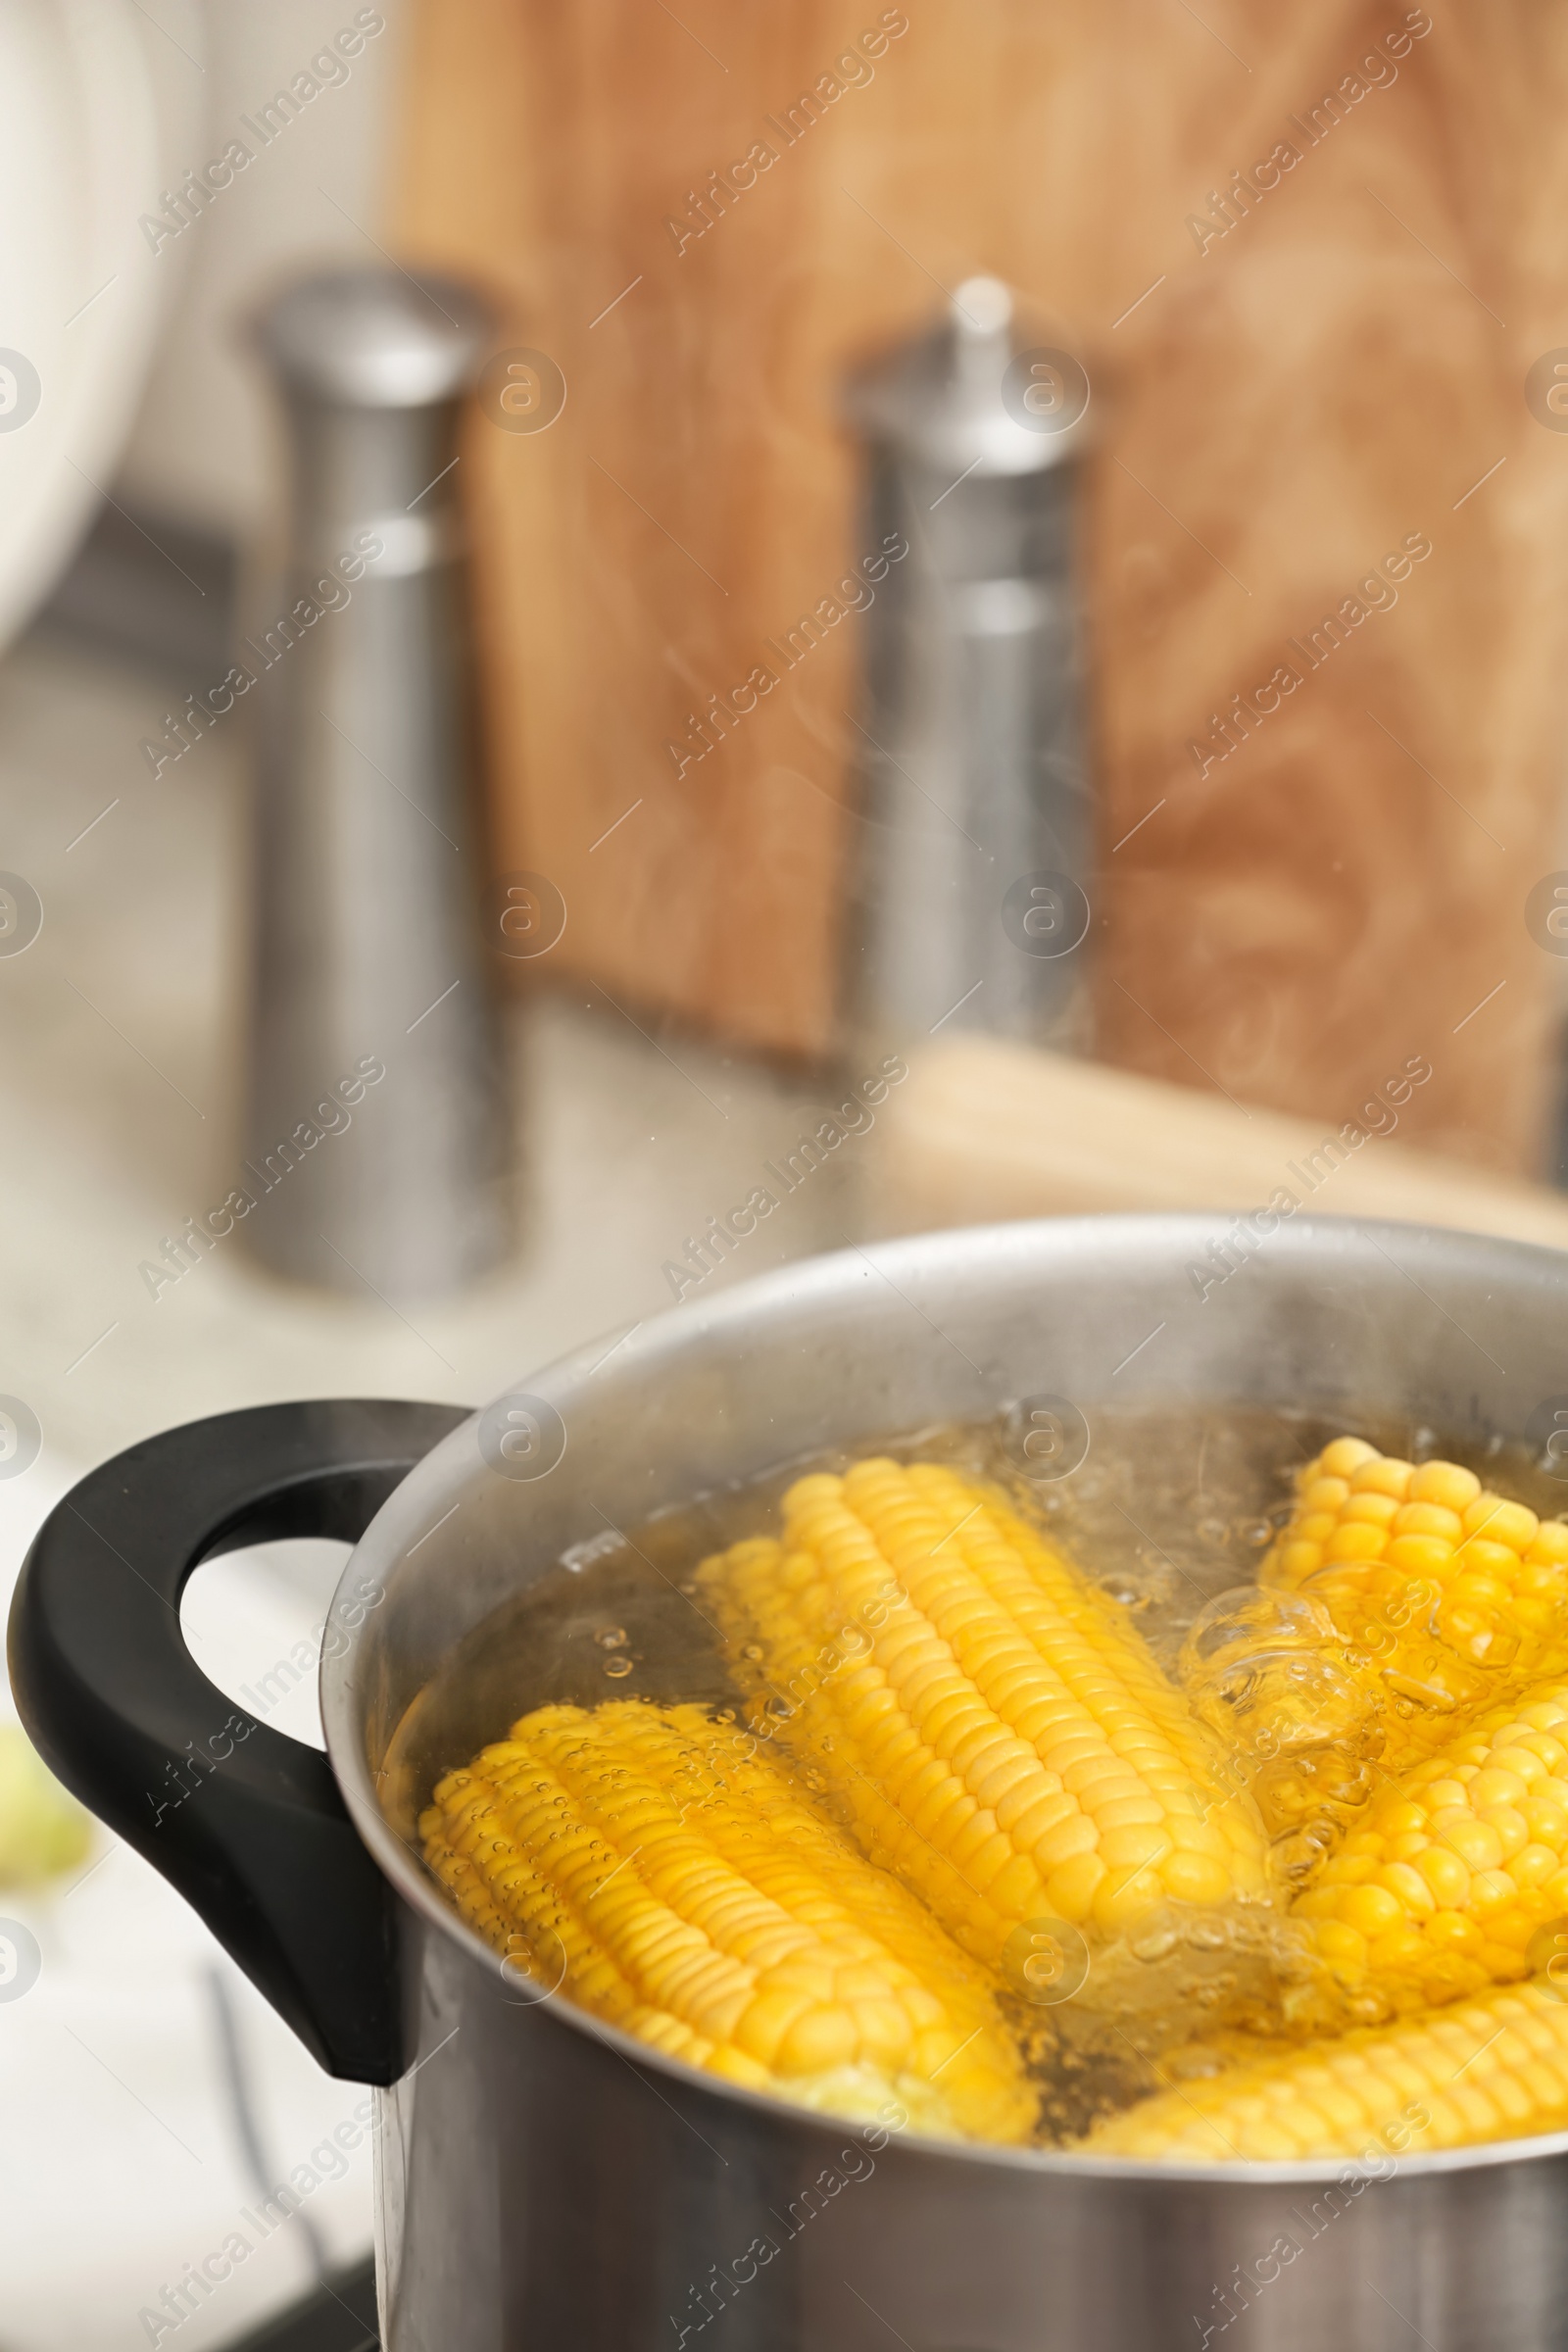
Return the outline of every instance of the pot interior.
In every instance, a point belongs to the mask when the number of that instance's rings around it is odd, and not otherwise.
[[[439,1780],[531,1709],[553,1702],[589,1707],[616,1697],[742,1711],[744,1701],[691,1580],[699,1561],[742,1539],[776,1532],[783,1491],[806,1471],[841,1471],[864,1453],[955,1462],[994,1482],[1093,1580],[1132,1608],[1141,1631],[1172,1672],[1185,1635],[1202,1609],[1221,1594],[1254,1583],[1262,1554],[1286,1515],[1294,1473],[1347,1428],[1389,1453],[1456,1459],[1546,1518],[1568,1506],[1568,1494],[1525,1445],[1446,1430],[1368,1407],[1333,1417],[1256,1405],[1152,1404],[1097,1408],[1087,1456],[1057,1479],[1020,1476],[1017,1405],[980,1423],[850,1433],[846,1445],[769,1468],[752,1481],[695,1497],[623,1532],[610,1529],[544,1565],[456,1644],[410,1703],[386,1747],[379,1789],[382,1812],[397,1836],[416,1850],[418,1816]]]
[[[1389,1449],[1439,1449],[1498,1479],[1545,1517],[1568,1505],[1568,1487],[1544,1468],[1540,1427],[1568,1376],[1568,1261],[1531,1248],[1414,1228],[1296,1221],[1213,1279],[1228,1221],[1188,1217],[1067,1220],[939,1235],[812,1261],[658,1319],[605,1358],[602,1346],[537,1375],[457,1431],[413,1473],[380,1513],[344,1573],[381,1593],[346,1653],[323,1667],[323,1709],[332,1760],[362,1828],[395,1876],[424,1878],[409,1847],[434,1780],[543,1700],[630,1695],[737,1703],[712,1640],[681,1586],[708,1551],[775,1524],[778,1497],[792,1477],[872,1450],[936,1451],[1017,1482],[1019,1416],[1039,1397],[1082,1417],[1089,1451],[1071,1474],[1028,1486],[1044,1521],[1091,1574],[1138,1586],[1151,1638],[1169,1652],[1205,1599],[1250,1578],[1293,1469],[1346,1428]],[[560,1433],[560,1456],[539,1475],[518,1475],[496,1442],[518,1405]]]

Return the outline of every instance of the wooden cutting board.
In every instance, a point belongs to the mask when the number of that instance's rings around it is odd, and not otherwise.
[[[877,1229],[916,1230],[1039,1215],[1213,1209],[1216,1239],[1239,1258],[1297,1214],[1396,1219],[1487,1233],[1568,1250],[1568,1198],[1544,1186],[1522,1183],[1407,1145],[1410,1114],[1433,1075],[1417,1056],[1392,1070],[1349,1118],[1333,1126],[1234,1105],[1209,1093],[978,1037],[946,1040],[909,1058],[907,1079],[890,1090],[871,1140]]]
[[[741,719],[707,725],[803,612],[825,612],[862,534],[835,388],[851,356],[924,322],[967,271],[1001,272],[1090,368],[1102,437],[1086,516],[1084,568],[1101,810],[1095,932],[1100,1052],[1127,1068],[1314,1118],[1337,1119],[1408,1054],[1433,1061],[1407,1131],[1446,1152],[1519,1171],[1540,1153],[1556,967],[1525,928],[1527,893],[1556,863],[1568,547],[1568,437],[1526,392],[1527,369],[1568,334],[1561,220],[1568,191],[1568,16],[1518,0],[1455,0],[1433,12],[1334,0],[1288,21],[1264,0],[1092,0],[792,1],[662,0],[416,0],[398,209],[403,251],[473,271],[498,291],[514,344],[542,347],[565,372],[565,410],[535,435],[476,424],[464,460],[479,545],[499,864],[544,870],[569,908],[556,963],[641,1006],[781,1053],[817,1054],[831,1037],[839,893],[853,802],[854,620],[841,621]]]

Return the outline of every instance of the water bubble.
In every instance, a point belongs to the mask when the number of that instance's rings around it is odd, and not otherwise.
[[[1095,1581],[1123,1606],[1140,1610],[1166,1608],[1176,1595],[1182,1572],[1170,1556],[1139,1545],[1136,1549],[1132,1561],[1121,1561],[1112,1571]]]
[[[1304,1880],[1318,1868],[1333,1848],[1337,1836],[1335,1825],[1325,1819],[1313,1819],[1302,1824],[1277,1838],[1271,1848],[1271,1861],[1278,1872],[1292,1883]]]
[[[605,1661],[604,1671],[606,1675],[617,1679],[627,1676],[633,1671],[634,1662],[630,1657],[620,1656],[612,1656]]]
[[[741,1655],[748,1660],[755,1662],[760,1660],[764,1654],[762,1645],[757,1642],[747,1642],[741,1646]]]
[[[1181,1669],[1184,1680],[1196,1680],[1236,1656],[1266,1647],[1273,1649],[1286,1644],[1309,1648],[1337,1640],[1333,1619],[1319,1602],[1294,1594],[1244,1584],[1221,1593],[1201,1610],[1190,1628],[1183,1648]]]
[[[1252,1586],[1223,1593],[1197,1617],[1182,1646],[1177,1668],[1200,1717],[1227,1740],[1265,1766],[1285,1757],[1312,1775],[1304,1755],[1330,1747],[1358,1758],[1382,1749],[1375,1695],[1348,1671],[1332,1618],[1310,1594],[1280,1592]],[[1286,1781],[1278,1774],[1282,1809],[1269,1825],[1277,1831],[1293,1825]]]
[[[593,1637],[597,1644],[606,1649],[616,1649],[625,1646],[628,1638],[624,1630],[618,1627],[598,1630]]]

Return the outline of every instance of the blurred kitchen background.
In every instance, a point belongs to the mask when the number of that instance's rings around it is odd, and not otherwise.
[[[541,1363],[794,1257],[916,1226],[1093,1208],[1212,1208],[1219,1275],[1234,1220],[1274,1201],[1568,1241],[1561,1122],[1568,887],[1562,652],[1568,627],[1567,25],[1520,4],[1325,6],[1287,25],[1259,0],[1062,1],[613,0],[21,0],[0,12],[0,174],[13,232],[0,263],[0,1587],[42,1515],[84,1469],[168,1423],[302,1393],[486,1399]],[[74,1815],[0,1720],[0,2352],[232,2345],[327,2278],[320,2345],[360,2346],[370,2169],[352,2086],[327,2082],[146,1865]],[[315,1739],[314,1645],[341,1547],[235,1555],[193,1578],[183,1618],[207,1670],[253,1712]],[[294,600],[359,520],[383,550],[302,619]],[[236,2219],[292,2178],[299,2208],[267,2230]],[[219,2289],[199,2268],[239,2228],[256,2243]]]

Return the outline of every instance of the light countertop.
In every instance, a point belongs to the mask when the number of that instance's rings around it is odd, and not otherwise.
[[[243,974],[242,736],[220,731],[155,781],[139,749],[172,699],[163,682],[39,636],[0,663],[0,871],[23,876],[43,903],[43,928],[23,954],[0,954],[0,1396],[22,1398],[42,1426],[42,1451],[22,1476],[0,1476],[0,1606],[33,1526],[77,1474],[143,1435],[201,1414],[299,1395],[378,1394],[481,1402],[566,1349],[673,1305],[663,1267],[708,1219],[743,1199],[823,1115],[820,1091],[670,1034],[653,1041],[589,988],[510,1007],[527,1217],[517,1260],[463,1298],[408,1309],[278,1284],[227,1240],[154,1297],[137,1269],[234,1182]],[[3,2352],[129,2352],[151,2339],[161,2287],[219,2246],[255,2200],[220,2017],[226,2002],[256,2128],[277,2179],[288,2179],[366,2094],[323,2077],[185,1907],[138,1856],[101,1832],[78,1877],[40,1895],[0,1889],[0,1913],[36,1936],[43,1967],[25,1996],[0,2002],[0,2262]],[[240,1555],[197,1572],[182,1616],[202,1664],[233,1693],[319,1623],[340,1551],[318,1544],[315,1558]],[[212,2300],[157,2339],[208,2352],[306,2287],[320,2257],[341,2264],[369,2243],[370,2164],[367,2145],[256,2249]],[[864,1148],[856,1139],[784,1201],[704,1290],[860,1234]],[[283,1728],[311,1738],[315,1698],[307,1688]]]
[[[159,730],[169,692],[160,682],[35,638],[0,668],[0,867],[24,875],[44,902],[43,931],[24,954],[0,957],[0,1087],[7,1142],[0,1162],[1,1392],[22,1397],[42,1423],[45,1454],[83,1466],[159,1428],[211,1411],[304,1394],[385,1394],[480,1402],[570,1347],[644,1319],[674,1303],[662,1267],[710,1215],[740,1200],[822,1114],[822,1091],[675,1036],[653,1042],[590,988],[510,1007],[527,1212],[518,1259],[466,1296],[398,1313],[376,1300],[299,1291],[258,1270],[236,1236],[154,1298],[137,1268],[235,1181],[243,973],[242,737],[219,732],[154,781],[138,747]],[[853,1143],[768,1220],[706,1289],[834,1244],[857,1227]]]

